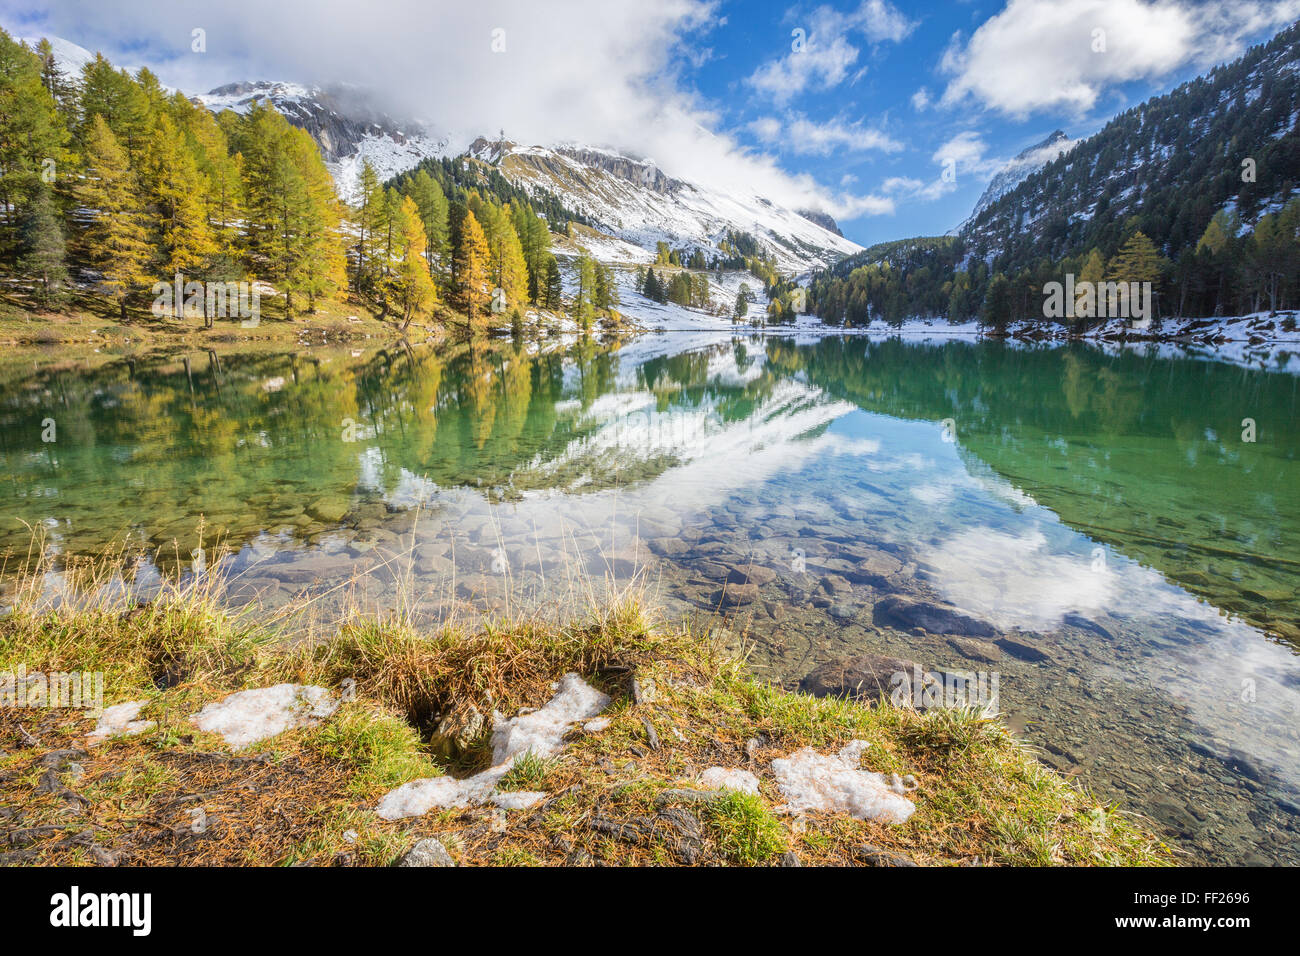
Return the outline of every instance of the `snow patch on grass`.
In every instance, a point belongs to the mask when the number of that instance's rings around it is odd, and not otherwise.
[[[267,687],[238,692],[205,707],[190,719],[201,729],[222,735],[228,745],[235,749],[241,749],[290,729],[314,724],[334,713],[339,703],[325,687],[284,683]]]
[[[870,744],[857,739],[847,745],[836,755],[824,755],[809,746],[771,763],[778,787],[786,800],[785,810],[793,812],[816,810],[847,813],[855,818],[902,824],[913,814],[916,805],[904,797],[902,784],[892,784],[881,774],[857,769],[861,756]]]
[[[556,695],[543,708],[506,720],[496,719],[492,737],[493,766],[469,778],[427,778],[408,782],[385,795],[376,807],[379,817],[390,821],[423,814],[434,808],[462,807],[489,801],[507,809],[529,807],[544,797],[544,793],[528,791],[493,794],[495,785],[511,768],[518,757],[530,752],[539,757],[549,757],[563,749],[565,734],[571,726],[595,717],[609,705],[609,697],[586,683],[575,673],[568,673],[555,685]]]
[[[742,769],[718,767],[710,767],[701,773],[699,780],[701,786],[708,790],[720,790],[724,789],[757,795],[759,791],[759,781],[755,775]]]
[[[155,721],[142,721],[137,719],[141,710],[148,704],[147,700],[125,702],[104,709],[93,731],[88,734],[86,740],[89,745],[95,745],[114,735],[132,735],[148,731],[155,726]]]

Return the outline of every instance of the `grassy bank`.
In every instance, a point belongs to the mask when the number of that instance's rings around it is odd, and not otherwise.
[[[0,859],[7,864],[389,865],[421,838],[438,837],[459,865],[824,864],[1161,864],[1172,857],[1136,820],[1093,799],[1042,765],[994,719],[969,710],[926,713],[790,694],[755,681],[714,643],[685,629],[652,624],[636,601],[617,603],[562,627],[527,619],[483,628],[420,633],[398,620],[356,619],[319,638],[287,644],[248,616],[225,613],[202,594],[189,592],[139,607],[106,603],[80,610],[49,611],[20,606],[0,620],[0,672],[103,671],[106,705],[146,698],[140,719],[155,722],[150,731],[86,746],[95,719],[74,709],[0,707]],[[571,670],[611,697],[607,728],[571,730],[558,756],[519,759],[495,789],[545,791],[546,797],[528,810],[473,805],[387,823],[373,812],[379,797],[408,780],[481,771],[490,760],[489,728],[452,748],[430,744],[435,730],[471,712],[512,714],[547,703],[556,679]],[[854,739],[869,741],[861,769],[915,777],[912,819],[897,826],[831,812],[783,813],[771,761],[807,746],[830,754]],[[281,682],[348,688],[334,716],[233,752],[220,736],[198,730],[188,717],[233,691]],[[699,798],[697,776],[709,766],[750,771],[761,781],[758,796],[726,791]]]
[[[393,323],[380,321],[370,309],[358,303],[321,300],[315,312],[285,318],[282,300],[269,297],[261,301],[261,318],[256,326],[245,326],[238,318],[214,320],[212,328],[205,328],[202,317],[157,316],[146,310],[132,309],[124,322],[115,304],[104,298],[79,292],[57,311],[42,309],[25,296],[8,293],[0,294],[0,345],[42,345],[75,344],[106,348],[138,344],[206,346],[215,343],[297,343],[305,339],[309,341],[355,342],[368,339],[389,340],[401,337]],[[423,326],[409,331],[411,337],[428,334]]]

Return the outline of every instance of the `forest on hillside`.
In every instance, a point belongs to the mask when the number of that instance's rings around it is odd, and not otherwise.
[[[209,329],[219,317],[202,287],[232,283],[266,283],[287,318],[315,311],[322,299],[351,297],[404,330],[414,322],[435,319],[474,335],[507,321],[518,328],[521,310],[531,305],[561,309],[561,272],[551,249],[551,228],[565,229],[574,214],[543,197],[541,212],[494,169],[478,170],[469,185],[451,161],[418,169],[386,185],[366,163],[354,204],[340,202],[316,142],[266,103],[256,103],[246,112],[213,114],[178,91],[168,91],[147,68],[131,74],[97,55],[76,77],[62,73],[47,41],[32,49],[0,30],[0,268],[43,310],[65,308],[74,290],[89,290],[111,299],[123,320],[144,309],[157,310],[156,288],[183,281],[184,300],[170,300],[168,315],[184,319],[195,305]],[[583,329],[612,312],[617,302],[610,273],[584,255],[575,265],[579,288],[567,304]],[[191,286],[199,287],[196,303],[188,298]]]
[[[1298,23],[1234,61],[1119,115],[1096,134],[1054,160],[966,223],[956,236],[902,240],[873,247],[813,276],[809,289],[809,308],[831,324],[863,325],[875,319],[899,321],[910,316],[945,317],[954,322],[979,318],[995,326],[1014,319],[1043,317],[1044,286],[1073,274],[1079,281],[1152,282],[1158,316],[1204,317],[1300,307],[1300,100],[1300,27]]]

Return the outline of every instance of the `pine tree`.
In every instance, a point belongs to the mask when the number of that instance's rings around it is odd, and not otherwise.
[[[313,139],[305,131],[294,129],[290,135],[290,155],[303,181],[304,197],[297,224],[301,252],[296,287],[308,299],[308,311],[315,313],[319,297],[331,298],[347,286],[346,253],[341,232],[342,210],[335,191],[333,180]]]
[[[1149,238],[1140,231],[1136,231],[1108,264],[1108,279],[1112,281],[1129,282],[1150,282],[1157,286],[1167,263]]]
[[[26,206],[20,229],[22,241],[22,253],[18,267],[25,273],[36,277],[39,281],[38,298],[45,307],[60,303],[64,297],[62,288],[68,277],[65,261],[65,241],[56,216],[49,188],[42,188]]]
[[[425,169],[421,169],[410,179],[408,193],[416,204],[426,237],[425,256],[430,265],[431,273],[445,278],[448,249],[448,201],[442,188]]]
[[[733,318],[737,320],[743,319],[748,313],[748,302],[746,294],[742,289],[737,295],[733,309]]]
[[[553,311],[558,311],[562,306],[562,293],[563,289],[561,273],[556,259],[552,254],[547,260],[544,300],[545,307]]]
[[[354,248],[355,266],[353,289],[360,295],[371,290],[383,272],[382,265],[372,247],[388,232],[387,214],[388,206],[383,187],[373,166],[366,157],[360,170],[354,219],[357,233],[357,240]]]
[[[1011,284],[1005,275],[999,272],[994,275],[990,281],[981,313],[981,321],[999,333],[1004,333],[1012,315],[1012,295]]]
[[[527,267],[522,247],[509,218],[505,218],[499,225],[498,245],[499,253],[494,259],[496,287],[501,289],[505,296],[506,305],[511,307],[529,302],[529,283]]]
[[[208,224],[205,198],[207,185],[199,171],[194,155],[170,117],[161,114],[157,120],[154,135],[149,138],[145,161],[151,202],[155,209],[153,218],[159,232],[156,259],[164,277],[202,275],[211,259],[220,251]],[[182,317],[183,302],[174,302],[176,318]]]
[[[17,226],[24,204],[40,193],[42,187],[48,184],[51,171],[56,175],[71,160],[65,149],[69,136],[54,97],[43,82],[40,57],[0,29],[0,218],[0,256],[10,258],[18,246]]]
[[[272,278],[284,296],[286,318],[294,314],[294,294],[305,294],[312,309],[318,296],[330,293],[342,277],[343,255],[338,229],[338,212],[330,179],[318,149],[308,133],[289,125],[282,115],[267,105],[258,104],[248,112],[242,145],[246,152],[244,189],[249,212],[249,249],[256,270]]]
[[[86,147],[86,170],[77,190],[79,205],[95,212],[85,235],[86,258],[101,274],[101,283],[118,302],[122,320],[127,318],[127,299],[149,281],[147,269],[150,251],[142,205],[126,153],[101,115],[92,119]]]

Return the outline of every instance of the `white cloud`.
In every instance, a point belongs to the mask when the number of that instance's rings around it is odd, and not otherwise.
[[[106,4],[99,0],[63,0],[35,10],[26,0],[0,0],[0,20],[28,35],[50,33],[103,52],[116,62],[150,62],[165,83],[196,92],[241,79],[278,79],[321,84],[348,83],[374,92],[385,112],[417,118],[464,141],[502,128],[512,140],[529,143],[583,142],[656,158],[666,173],[711,186],[746,185],[774,201],[797,208],[821,208],[840,218],[893,209],[882,197],[835,194],[809,176],[785,172],[772,157],[744,149],[730,136],[717,132],[718,118],[678,83],[673,70],[699,52],[708,33],[718,22],[714,0],[657,0],[653,3],[576,2],[550,3],[520,0],[473,4],[435,0],[371,0],[362,12],[345,0],[224,0],[196,6],[160,0]],[[894,36],[900,29],[890,7],[880,2],[863,4],[859,29],[869,36]],[[206,53],[191,52],[192,29],[206,30]],[[493,53],[493,30],[504,30],[505,52]]]
[[[924,110],[929,106],[931,101],[929,93],[925,87],[921,87],[915,92],[911,98],[911,103],[914,109],[920,111]]]
[[[1004,10],[981,25],[964,45],[957,35],[942,59],[941,69],[952,76],[941,101],[948,106],[971,100],[1014,117],[1040,110],[1062,108],[1084,113],[1092,108],[1106,89],[1118,83],[1163,77],[1189,64],[1204,66],[1240,55],[1247,38],[1300,17],[1300,0],[1242,0],[1229,4],[1195,2],[1191,0],[1010,0]]]
[[[791,114],[782,122],[772,117],[763,117],[750,124],[750,130],[764,142],[799,155],[829,155],[833,152],[859,152],[873,150],[896,152],[904,149],[902,144],[881,131],[864,127],[859,123],[850,123],[837,119],[818,123],[801,114]]]
[[[760,66],[749,78],[750,84],[782,105],[807,89],[830,89],[851,78],[855,80],[865,72],[865,67],[852,72],[861,51],[851,38],[855,33],[870,42],[900,42],[916,26],[886,0],[864,0],[856,9],[846,13],[824,6],[817,7],[802,24],[796,23],[791,31],[789,52]]]
[[[964,131],[952,137],[938,148],[932,156],[934,162],[941,165],[952,162],[963,168],[975,168],[980,165],[987,147],[980,135],[973,131]]]

